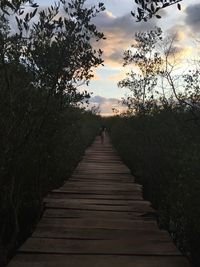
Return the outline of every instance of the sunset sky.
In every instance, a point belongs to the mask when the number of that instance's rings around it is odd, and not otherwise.
[[[130,12],[134,9],[134,1],[130,0],[101,0],[103,1],[107,10],[101,14],[94,20],[100,31],[104,32],[107,39],[103,42],[101,42],[100,47],[104,52],[104,67],[99,67],[95,72],[95,76],[87,89],[94,94],[91,100],[91,105],[100,105],[102,115],[107,115],[112,113],[112,108],[118,106],[118,101],[123,97],[126,92],[126,90],[117,87],[117,82],[125,77],[126,70],[123,67],[123,53],[131,44],[133,40],[135,32],[152,29],[156,26],[160,26],[165,34],[176,33],[178,37],[176,45],[180,50],[183,59],[186,60],[196,57],[195,53],[198,43],[194,40],[200,39],[200,0],[182,0],[182,9],[180,12],[175,5],[162,12],[162,19],[153,19],[147,22],[135,22],[135,19],[132,17]],[[48,0],[43,1],[36,1],[43,6],[51,4],[55,1]],[[95,5],[100,1],[88,0],[87,5]]]

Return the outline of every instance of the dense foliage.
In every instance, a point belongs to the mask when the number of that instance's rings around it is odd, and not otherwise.
[[[199,135],[200,127],[191,120],[191,115],[187,113],[174,110],[163,110],[162,112],[152,115],[129,117],[115,117],[109,121],[110,133],[113,143],[127,165],[128,165],[139,182],[144,185],[144,194],[146,198],[150,200],[159,213],[159,222],[160,226],[170,231],[170,232],[180,249],[190,257],[197,264],[194,266],[199,266],[200,262],[200,245],[200,198],[199,194],[200,186],[200,137]]]
[[[30,233],[35,222],[36,222],[42,208],[42,198],[49,190],[60,185],[70,174],[80,159],[85,149],[93,139],[99,126],[97,117],[92,114],[81,109],[80,105],[90,97],[86,91],[82,92],[77,89],[83,83],[87,84],[93,75],[92,69],[102,63],[101,55],[102,51],[93,49],[92,43],[104,38],[103,33],[99,32],[91,20],[101,11],[105,9],[101,3],[96,7],[86,8],[84,0],[61,1],[45,10],[39,9],[35,1],[2,1],[0,7],[0,136],[1,140],[0,149],[0,186],[1,190],[0,199],[0,264],[4,264],[9,256],[26,235]]]
[[[134,1],[137,5],[137,9],[132,12],[131,11],[133,18],[134,16],[137,20],[138,21],[143,21],[141,20],[148,21],[146,20],[153,18],[151,17],[155,17],[159,19],[161,18],[161,14],[160,16],[159,11],[173,5],[177,4],[177,8],[181,11],[181,7],[180,2],[183,0],[134,0]]]

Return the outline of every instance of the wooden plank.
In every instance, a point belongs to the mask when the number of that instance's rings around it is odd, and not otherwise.
[[[140,187],[132,183],[126,183],[118,182],[120,183],[114,182],[104,182],[96,181],[98,182],[84,181],[77,181],[69,180],[65,185],[65,186],[70,187],[81,187],[79,188],[83,187],[102,188],[104,189],[105,187],[113,189],[118,189],[122,188],[126,190],[128,188],[135,190],[140,190]]]
[[[149,240],[137,239],[134,238],[126,240],[86,240],[62,239],[40,238],[30,238],[23,244],[19,250],[20,252],[43,253],[71,254],[89,254],[102,255],[100,254],[109,255],[157,255],[163,255],[167,256],[172,255],[181,255],[173,243],[165,240],[161,241],[155,237],[153,240]]]
[[[106,172],[110,173],[108,172],[114,173],[112,172],[123,173],[128,173],[129,175],[130,171],[130,170],[126,168],[121,167],[112,165],[104,166],[94,166],[96,165],[91,166],[90,164],[85,164],[80,166],[76,169],[76,173],[80,171],[80,172],[85,171],[87,171],[89,173],[94,171],[95,173],[101,171]],[[88,170],[89,168],[89,172]]]
[[[129,191],[121,190],[113,190],[109,189],[105,190],[98,189],[94,190],[87,188],[74,189],[70,189],[66,187],[62,187],[59,191],[60,192],[72,194],[89,195],[101,195],[108,196],[113,195],[115,197],[119,195],[123,195],[134,196],[135,193],[138,193],[142,191],[138,190],[140,191],[136,190]],[[59,192],[57,191],[52,191],[55,192]]]
[[[141,229],[116,229],[94,228],[69,228],[65,226],[48,226],[38,226],[36,230],[32,235],[32,237],[58,239],[56,238],[69,239],[86,239],[93,240],[91,239],[98,240],[126,240],[133,239],[137,240],[139,239],[152,240],[156,239],[162,241],[166,241],[170,242],[172,241],[168,234],[164,231],[156,229],[151,229],[147,228]]]
[[[87,183],[83,184],[84,183],[67,183],[67,184],[63,186],[63,188],[72,189],[72,190],[77,189],[87,189],[87,188],[91,190],[101,190],[106,191],[110,190],[127,191],[125,192],[132,191],[130,192],[137,191],[142,191],[137,187],[133,185],[135,184],[129,185],[131,186],[124,184],[119,185],[117,184],[111,184],[107,185],[95,184],[97,185]]]
[[[125,173],[129,174],[130,172],[131,171],[127,169],[122,167],[112,166],[94,166],[96,165],[91,166],[85,164],[81,166],[80,166],[76,169],[76,173],[78,172],[82,172],[86,171],[87,173],[96,172],[94,173],[98,172],[109,173],[109,172],[114,173],[112,172],[117,173]],[[89,172],[88,170],[89,168]]]
[[[110,177],[110,175],[114,176],[115,174],[119,174],[124,175],[124,176],[130,173],[123,172],[121,171],[120,173],[116,170],[97,170],[93,169],[95,170],[90,170],[90,172],[89,172],[86,170],[81,170],[79,173],[78,171],[76,172],[75,173],[76,176],[80,176],[78,175],[83,174],[84,176],[88,175],[89,176],[94,176],[98,175],[99,178],[100,176],[100,180],[102,176],[103,178],[105,174],[107,176],[109,175]]]
[[[72,178],[78,178],[85,179],[83,178],[94,179],[104,180],[115,179],[120,180],[121,182],[126,180],[127,179],[132,180],[130,181],[134,181],[134,177],[130,174],[111,174],[113,173],[107,174],[97,174],[99,173],[94,174],[86,173],[87,174],[80,173],[78,174],[74,173],[73,175],[72,173]]]
[[[98,205],[93,204],[89,205],[85,204],[71,203],[71,204],[66,201],[62,201],[64,202],[55,203],[57,202],[50,202],[45,204],[45,207],[48,208],[56,208],[71,209],[87,210],[91,210],[114,211],[137,211],[148,212],[152,212],[154,211],[150,206],[146,204],[141,202],[140,204],[128,206],[118,205]]]
[[[96,193],[97,191],[111,194],[115,193],[118,194],[130,193],[134,194],[136,190],[138,193],[138,191],[142,192],[141,191],[140,189],[135,187],[131,188],[128,188],[121,186],[121,188],[119,187],[115,187],[109,186],[111,187],[101,186],[89,186],[91,187],[85,186],[69,186],[65,185],[61,188],[64,189],[64,190],[69,192],[71,191],[75,191],[75,190],[79,192],[94,192]]]
[[[116,195],[110,194],[112,195],[106,194],[94,194],[93,192],[89,194],[90,193],[83,194],[85,193],[69,193],[63,190],[55,190],[47,196],[54,198],[59,198],[59,197],[67,199],[105,199],[111,200],[109,199],[126,200],[142,200],[142,194],[141,192],[137,192],[133,194]]]
[[[103,185],[101,186],[106,185],[110,185],[117,186],[121,185],[125,186],[129,186],[133,187],[133,186],[137,188],[142,188],[142,187],[135,183],[132,182],[134,181],[122,181],[120,180],[116,181],[118,180],[113,181],[111,180],[109,181],[108,179],[104,180],[98,179],[99,180],[91,179],[93,180],[85,179],[81,178],[83,179],[78,178],[80,179],[75,179],[71,178],[70,180],[69,178],[69,181],[65,183],[65,185],[70,186],[70,184],[72,184],[76,182],[77,183],[81,183],[79,184],[83,183],[88,184]]]
[[[126,171],[130,172],[130,169],[122,163],[120,165],[119,161],[114,163],[115,162],[106,162],[102,163],[96,162],[94,160],[93,164],[90,160],[90,162],[85,161],[81,161],[83,162],[79,163],[77,168],[84,167],[91,168],[91,169],[95,168],[99,169],[97,168],[114,168],[128,170]]]
[[[49,198],[45,198],[44,201],[46,203],[58,203],[77,204],[81,204],[100,205],[104,205],[123,206],[128,206],[132,205],[133,206],[137,204],[140,205],[151,206],[151,204],[142,200],[128,200],[104,199],[69,199],[62,197],[64,198],[55,198],[47,197]]]
[[[21,254],[16,256],[14,260],[7,267],[190,267],[189,263],[186,261],[184,257],[178,256],[170,256],[166,257],[160,256],[147,256],[145,255],[141,256],[137,256],[105,255],[55,255],[47,254],[45,255]]]
[[[104,185],[113,183],[120,184],[127,184],[132,183],[135,181],[132,179],[128,179],[124,180],[120,179],[112,179],[112,178],[110,179],[106,178],[108,179],[103,179],[87,178],[70,178],[68,182],[80,182],[85,183],[83,182],[91,183],[102,184]]]
[[[46,209],[43,215],[43,218],[98,218],[99,220],[104,219],[128,219],[132,220],[137,219],[144,220],[153,219],[157,217],[157,214],[154,212],[133,212],[123,212],[117,211],[119,212],[103,211],[89,211],[83,210],[63,209]]]
[[[118,219],[101,219],[101,220],[94,218],[63,218],[42,218],[38,225],[40,227],[48,227],[52,226],[57,227],[62,227],[64,226],[70,228],[96,228],[101,229],[99,228],[108,229],[139,229],[137,230],[146,229],[151,229],[152,231],[157,229],[157,225],[155,221],[153,221],[147,220],[149,221],[138,219],[139,220]]]

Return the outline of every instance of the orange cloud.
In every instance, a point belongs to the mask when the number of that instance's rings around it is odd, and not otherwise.
[[[97,73],[97,70],[94,70],[94,74],[93,72],[94,77],[92,79],[93,81],[97,81],[101,80],[101,76]]]
[[[115,73],[111,75],[109,75],[107,79],[111,81],[115,81],[117,82],[125,78],[128,71],[130,71],[130,67],[127,67],[125,68],[121,71]]]

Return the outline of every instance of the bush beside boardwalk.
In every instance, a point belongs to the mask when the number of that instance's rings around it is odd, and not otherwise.
[[[113,117],[106,121],[110,130],[110,135],[113,143],[126,164],[128,165],[140,183],[144,185],[144,194],[146,198],[150,200],[159,213],[159,223],[161,227],[169,230],[179,248],[191,258],[196,266],[200,266],[200,174],[200,144],[199,125],[192,120],[190,114],[185,112],[167,111],[163,111],[153,115],[126,117]]]
[[[56,123],[47,125],[43,128],[43,132],[38,139],[31,139],[24,150],[20,152],[12,163],[12,168],[8,168],[9,176],[15,177],[16,184],[12,183],[8,176],[5,180],[2,175],[0,181],[1,192],[0,207],[1,249],[0,253],[1,262],[0,266],[4,266],[7,259],[18,245],[30,234],[39,218],[42,211],[42,198],[52,189],[61,186],[63,181],[67,179],[80,160],[86,148],[93,140],[99,128],[99,118],[89,112],[83,111],[77,108],[68,108],[60,119]],[[48,139],[46,137],[48,131]]]

